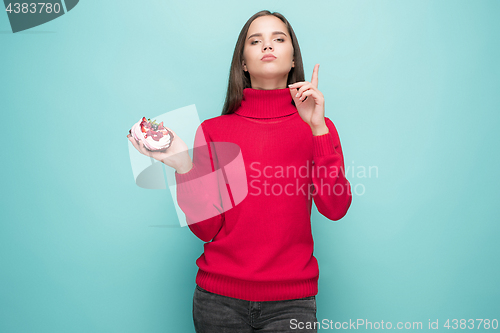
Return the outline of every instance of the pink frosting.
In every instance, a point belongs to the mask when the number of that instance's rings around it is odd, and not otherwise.
[[[141,120],[134,124],[131,130],[131,134],[137,141],[141,139],[145,147],[152,151],[156,150],[160,150],[165,148],[169,146],[171,139],[171,134],[166,131],[162,131],[164,135],[159,141],[154,140],[151,136],[145,137],[145,133],[142,132],[141,127],[142,117]]]

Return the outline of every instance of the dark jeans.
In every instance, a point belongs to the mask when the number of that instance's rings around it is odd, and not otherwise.
[[[278,301],[264,301],[260,302],[248,301],[220,295],[207,291],[196,285],[193,300],[193,319],[196,333],[220,333],[281,332],[318,332],[315,328],[316,316],[316,297],[312,296],[298,299]]]

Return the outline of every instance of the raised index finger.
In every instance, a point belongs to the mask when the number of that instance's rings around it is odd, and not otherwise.
[[[313,72],[311,82],[317,89],[318,86],[318,78],[319,64],[316,64],[313,70]]]

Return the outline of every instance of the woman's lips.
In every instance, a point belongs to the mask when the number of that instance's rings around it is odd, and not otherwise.
[[[263,61],[271,61],[276,59],[276,57],[272,55],[266,55],[260,59]]]

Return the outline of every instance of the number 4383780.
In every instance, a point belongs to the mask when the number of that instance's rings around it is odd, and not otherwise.
[[[484,329],[497,329],[498,327],[498,320],[496,319],[491,320],[489,319],[468,319],[470,320],[463,319],[457,320],[459,319],[453,319],[451,320],[452,324],[450,326],[450,320],[449,318],[443,326],[449,329],[459,329],[457,328],[464,329],[472,329],[476,328],[479,329],[482,325]],[[475,327],[476,321],[478,321],[477,326],[478,327]]]
[[[55,4],[49,3],[9,3],[5,10],[9,13],[16,13],[14,14],[22,13],[26,14],[27,13],[32,13],[32,14],[45,12],[49,14],[52,13],[59,13],[61,9],[60,3],[53,3]]]

